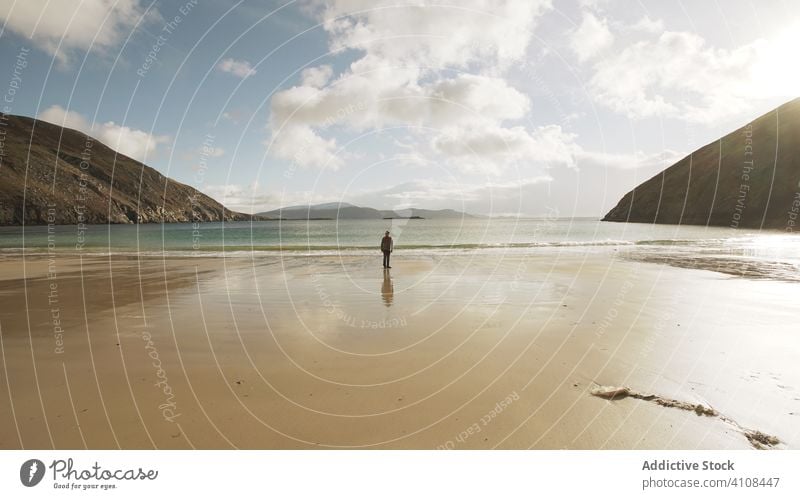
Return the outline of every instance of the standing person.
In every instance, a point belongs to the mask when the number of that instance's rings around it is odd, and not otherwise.
[[[381,250],[383,253],[383,268],[391,268],[389,264],[390,260],[390,255],[393,250],[393,240],[391,236],[389,231],[386,231],[384,236],[381,241]]]

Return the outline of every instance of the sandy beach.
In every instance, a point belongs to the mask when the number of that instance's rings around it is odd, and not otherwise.
[[[743,430],[757,430],[781,439],[776,448],[800,448],[800,375],[795,327],[800,319],[797,283],[741,278],[705,270],[682,268],[627,259],[623,248],[607,247],[531,251],[524,254],[463,253],[459,255],[395,256],[392,270],[384,275],[379,256],[300,256],[280,253],[230,258],[88,256],[60,253],[55,256],[6,253],[0,259],[2,366],[0,378],[0,448],[186,449],[386,448],[525,449],[753,449]],[[625,386],[637,392],[713,408],[721,418],[632,398],[608,400],[590,394],[600,385]]]

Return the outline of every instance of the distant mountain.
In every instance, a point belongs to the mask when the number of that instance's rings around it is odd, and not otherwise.
[[[380,211],[375,209],[355,206],[348,203],[324,203],[326,204],[292,206],[266,212],[258,213],[258,215],[265,216],[271,218],[294,219],[364,219],[378,219],[383,218]]]
[[[791,101],[758,118],[751,123],[694,152],[626,194],[603,219],[607,221],[725,226],[736,228],[767,228],[796,231],[800,213],[800,98]]]
[[[286,207],[275,210],[260,213],[256,215],[272,218],[279,218],[288,220],[327,219],[373,219],[396,218],[408,218],[415,217],[429,219],[450,219],[473,218],[471,215],[449,209],[439,210],[429,210],[413,208],[401,210],[378,210],[373,208],[356,206],[349,203],[338,202],[313,205],[303,205]]]
[[[235,220],[250,220],[252,216],[228,210],[215,200],[191,187],[167,178],[152,168],[115,151],[96,140],[78,131],[22,116],[2,115],[0,119],[0,136],[3,140],[0,160],[0,225],[43,224],[180,222]]]

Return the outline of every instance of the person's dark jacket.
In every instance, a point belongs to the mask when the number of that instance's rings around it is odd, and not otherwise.
[[[385,236],[382,238],[381,245],[381,251],[385,252],[389,252],[393,251],[393,241],[391,237],[389,236]]]

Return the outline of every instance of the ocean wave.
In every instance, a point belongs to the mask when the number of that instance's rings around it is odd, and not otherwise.
[[[395,250],[404,254],[458,254],[472,252],[523,252],[546,248],[571,248],[616,247],[640,248],[644,251],[712,252],[749,251],[758,244],[751,238],[727,238],[687,239],[683,238],[627,240],[613,239],[532,241],[528,242],[498,242],[439,244],[395,244]],[[208,244],[197,248],[176,245],[172,246],[156,247],[143,245],[138,247],[110,246],[85,246],[81,252],[69,246],[54,248],[59,255],[71,253],[95,256],[121,255],[136,256],[180,256],[227,257],[248,256],[254,253],[263,254],[308,255],[372,255],[379,251],[375,245],[341,244],[288,244],[230,243],[223,245]],[[51,251],[41,246],[31,246],[23,248],[0,248],[0,254],[42,254]],[[789,250],[795,249],[795,244],[785,247]]]
[[[636,241],[635,244],[641,246],[720,246],[730,241],[728,239],[718,238],[716,239],[662,239],[644,240]]]
[[[60,254],[72,253],[95,256],[122,255],[140,255],[159,256],[163,255],[184,256],[245,256],[254,252],[261,253],[318,254],[373,254],[379,251],[376,246],[344,245],[263,245],[254,244],[246,245],[204,246],[198,249],[185,247],[149,248],[136,249],[121,247],[85,247],[81,252],[70,248],[56,248],[55,251]],[[591,240],[587,241],[552,241],[513,243],[474,243],[452,244],[397,244],[394,250],[406,253],[410,252],[447,251],[467,252],[475,250],[520,250],[542,248],[612,246],[626,246],[635,244],[635,242],[622,240]],[[48,248],[38,247],[27,247],[23,248],[0,248],[0,253],[13,254],[23,253],[30,254],[48,253]]]

